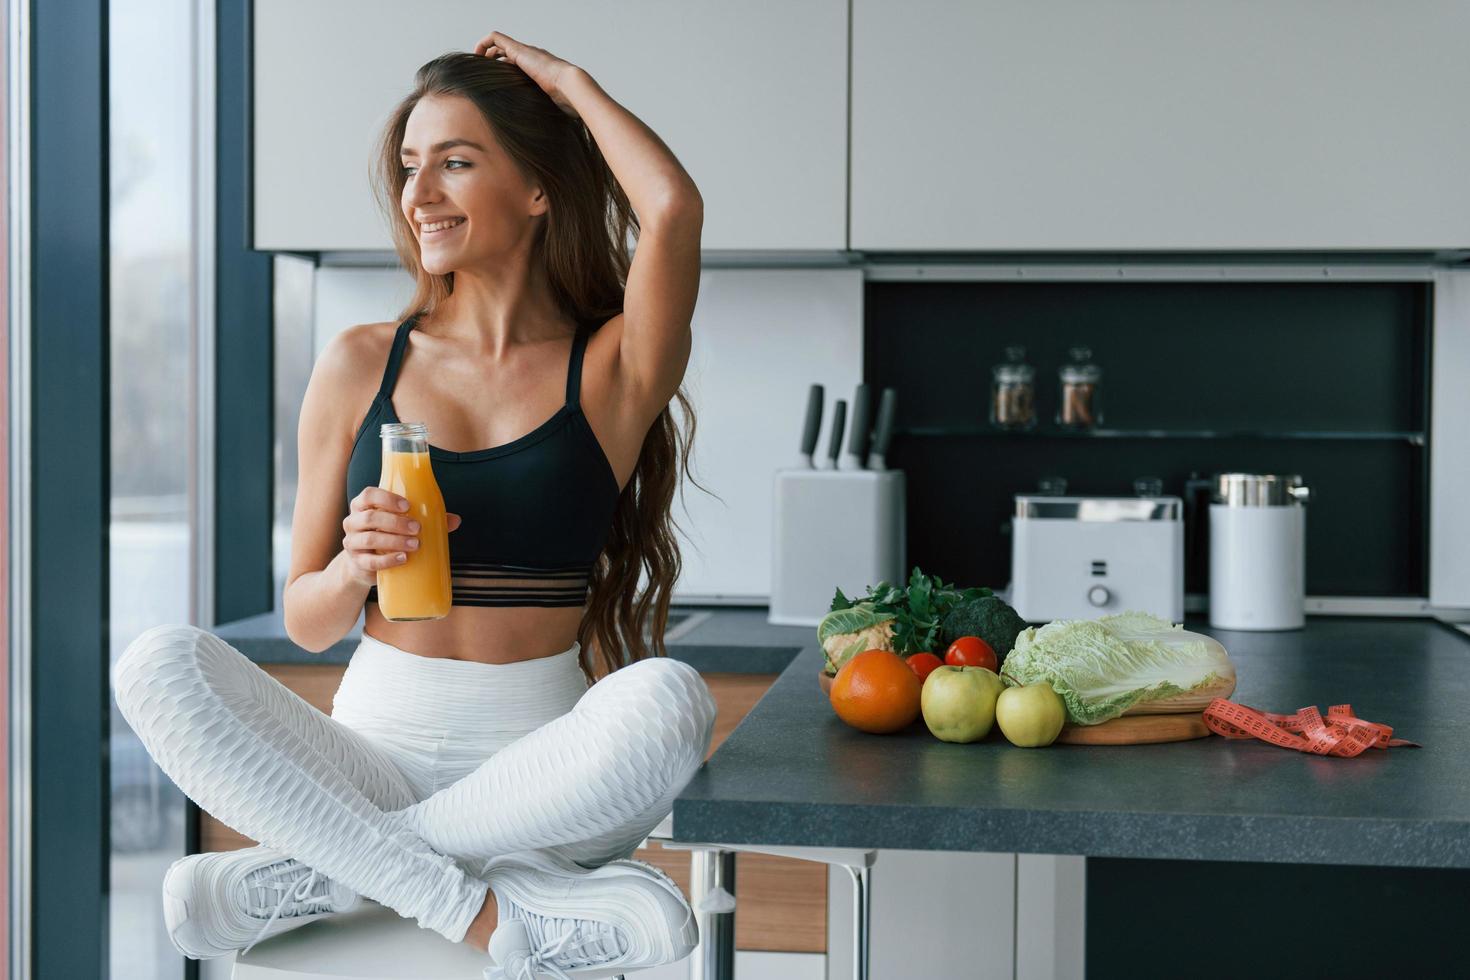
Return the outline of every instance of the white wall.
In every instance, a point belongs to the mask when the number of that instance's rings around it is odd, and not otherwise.
[[[1465,385],[1465,374],[1470,365],[1470,269],[1438,270],[1434,276],[1432,395],[1430,483],[1430,602],[1435,607],[1463,610],[1470,608],[1470,528],[1470,511],[1465,506],[1465,488],[1470,481],[1470,386]]]
[[[413,280],[399,269],[320,267],[316,273],[314,304],[313,356],[319,355],[333,335],[355,324],[390,320],[409,302],[413,294]]]
[[[809,384],[824,384],[830,405],[838,397],[849,398],[862,373],[862,271],[860,269],[719,269],[703,271],[693,324],[694,342],[684,384],[698,423],[690,465],[693,476],[710,494],[686,482],[673,503],[684,567],[674,598],[686,601],[766,601],[770,592],[772,491],[773,470],[796,460]],[[412,281],[397,269],[323,267],[317,271],[314,352],[319,353],[333,334],[353,324],[391,319],[412,296]]]
[[[677,499],[674,515],[687,537],[682,534],[684,569],[676,594],[682,597],[769,599],[771,578],[773,472],[794,463],[798,455],[809,385],[817,382],[825,387],[829,410],[837,397],[849,399],[862,374],[862,273],[858,270],[718,270],[704,272],[694,323],[694,344],[685,384],[695,409],[698,428],[691,466],[695,478],[723,500],[685,484],[683,512]]]

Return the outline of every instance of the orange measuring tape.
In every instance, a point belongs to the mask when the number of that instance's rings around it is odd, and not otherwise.
[[[1239,739],[1257,738],[1281,747],[1321,755],[1356,757],[1368,748],[1421,747],[1418,743],[1392,736],[1393,729],[1389,726],[1357,718],[1349,705],[1330,705],[1325,720],[1315,705],[1302,708],[1290,716],[1265,712],[1221,698],[1215,698],[1203,713],[1203,720],[1210,730],[1226,738]]]

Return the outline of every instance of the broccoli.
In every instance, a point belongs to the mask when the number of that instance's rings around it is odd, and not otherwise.
[[[978,636],[991,646],[1001,663],[1012,648],[1019,633],[1029,625],[1019,617],[1015,610],[998,597],[986,596],[961,602],[949,611],[941,622],[941,640],[945,648],[960,636]]]

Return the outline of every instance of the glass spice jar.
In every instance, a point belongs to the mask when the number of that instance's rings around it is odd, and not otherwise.
[[[1097,428],[1102,423],[1100,392],[1101,368],[1092,362],[1090,348],[1079,346],[1071,349],[1070,353],[1072,360],[1059,369],[1060,395],[1057,424],[1065,429],[1084,430]]]
[[[1046,496],[1065,496],[1067,491],[1068,483],[1067,479],[1062,476],[1052,475],[1039,478],[1038,483],[1037,495]]]
[[[994,366],[990,408],[990,421],[995,427],[1011,430],[1025,430],[1033,428],[1036,422],[1034,402],[1034,368],[1025,362],[1025,349],[1020,346],[1006,347],[1006,361]]]
[[[1162,497],[1164,484],[1162,479],[1158,477],[1146,476],[1136,478],[1133,482],[1134,496],[1143,497]]]

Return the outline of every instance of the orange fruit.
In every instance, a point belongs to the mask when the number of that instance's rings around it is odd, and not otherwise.
[[[831,687],[830,698],[835,713],[846,723],[863,731],[882,734],[896,732],[913,723],[920,715],[922,684],[914,671],[902,657],[892,651],[873,649],[856,654],[838,672]]]

